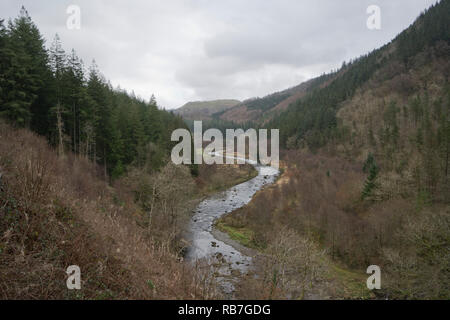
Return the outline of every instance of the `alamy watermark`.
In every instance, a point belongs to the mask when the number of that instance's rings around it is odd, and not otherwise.
[[[67,29],[72,30],[80,30],[81,28],[81,10],[79,6],[77,5],[69,5],[66,10],[66,13],[69,15],[66,21],[66,25]]]
[[[370,15],[366,21],[366,25],[369,30],[380,30],[381,28],[381,10],[379,6],[377,5],[371,5],[367,7],[366,12],[366,13]]]
[[[66,282],[67,288],[70,290],[76,289],[79,290],[81,289],[81,271],[79,266],[75,265],[72,265],[67,268],[66,273],[68,274],[68,278]]]
[[[367,287],[370,290],[377,289],[381,289],[381,270],[379,266],[375,265],[372,265],[367,268],[366,272],[367,274],[371,274],[366,281]]]
[[[171,157],[173,164],[224,164],[224,156],[226,164],[243,164],[247,162],[254,163],[258,162],[264,165],[269,165],[278,169],[279,165],[279,129],[270,129],[270,154],[269,156],[268,129],[262,129],[259,130],[249,129],[245,131],[242,129],[227,129],[225,135],[225,143],[223,133],[217,129],[208,129],[203,134],[202,125],[202,121],[194,121],[194,131],[193,144],[190,130],[184,129],[177,129],[172,132],[171,141],[180,141],[172,150]],[[203,150],[203,141],[204,142],[212,141]]]

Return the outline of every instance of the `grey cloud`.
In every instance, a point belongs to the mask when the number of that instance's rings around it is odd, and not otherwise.
[[[314,41],[308,41],[309,39],[302,39],[292,34],[278,34],[268,30],[264,35],[260,34],[256,35],[252,34],[232,33],[221,35],[206,43],[206,53],[209,58],[224,57],[234,57],[248,62],[253,64],[257,62],[261,64],[288,64],[299,67],[322,62],[334,58],[341,58],[345,52],[342,48],[336,47],[323,50],[326,45],[317,43],[320,39]]]
[[[55,33],[59,34],[67,51],[74,47],[82,59],[88,64],[95,58],[101,70],[111,82],[148,99],[153,92],[161,105],[170,108],[177,107],[190,100],[225,98],[243,99],[255,96],[262,96],[295,85],[300,82],[339,66],[342,62],[358,56],[384,44],[409,25],[420,12],[432,4],[436,0],[414,0],[402,1],[380,0],[349,0],[345,1],[327,0],[232,0],[222,1],[200,0],[133,0],[129,1],[115,0],[60,0],[1,0],[0,5],[0,18],[12,18],[18,15],[20,6],[24,4],[44,35],[49,46]],[[382,12],[382,31],[371,31],[366,28],[366,7],[372,4],[380,5]],[[78,31],[67,30],[65,26],[67,17],[66,9],[69,4],[80,5],[82,16],[82,29]]]

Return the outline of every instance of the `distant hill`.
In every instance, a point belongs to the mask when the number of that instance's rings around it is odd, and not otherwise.
[[[273,118],[274,116],[287,109],[290,104],[297,101],[303,97],[309,92],[315,88],[324,87],[331,79],[335,78],[335,74],[328,74],[307,81],[288,89],[265,96],[261,98],[254,98],[248,99],[233,107],[213,115],[216,118],[225,121],[231,121],[237,123],[255,122],[264,123]]]
[[[188,120],[211,120],[213,114],[225,111],[239,104],[240,102],[239,100],[227,99],[222,100],[202,101],[189,102],[174,111],[179,115]]]
[[[233,123],[236,125],[253,122],[263,124],[272,119],[288,108],[290,104],[299,100],[316,88],[321,88],[325,86],[340,74],[338,73],[331,73],[311,79],[291,88],[264,96],[265,97],[249,98],[244,101],[234,100],[218,100],[189,102],[174,111],[186,120],[212,120],[216,128],[221,123]]]

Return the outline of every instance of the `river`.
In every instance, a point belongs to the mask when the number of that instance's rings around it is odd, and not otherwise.
[[[236,283],[239,279],[240,275],[248,272],[252,262],[252,257],[243,253],[241,247],[229,240],[227,236],[220,236],[221,240],[217,239],[219,232],[213,230],[214,221],[223,215],[231,212],[249,203],[256,192],[266,185],[273,183],[279,173],[279,170],[269,166],[262,166],[257,164],[252,160],[246,161],[254,166],[259,174],[252,179],[209,197],[204,200],[198,205],[190,222],[188,236],[191,244],[186,255],[187,260],[193,263],[199,259],[204,259],[211,266],[217,266],[217,270],[215,270],[216,277],[225,294],[230,295],[234,292]],[[231,158],[238,159],[236,156]]]

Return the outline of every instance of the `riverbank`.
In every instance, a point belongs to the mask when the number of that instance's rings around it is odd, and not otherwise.
[[[240,224],[232,218],[235,212],[235,210],[217,219],[214,224],[215,229],[222,234],[226,234],[226,239],[230,245],[236,243],[245,248],[255,250],[263,250],[265,247],[255,241],[255,235],[254,231]],[[290,170],[284,161],[280,161],[280,165],[279,172],[274,183],[266,186],[256,192],[252,199],[252,200],[258,197],[262,197],[267,196],[284,184],[288,183],[290,175]],[[251,201],[245,206],[252,206],[252,201]]]
[[[216,220],[214,234],[218,235],[226,243],[242,250],[248,250],[252,255],[254,261],[250,276],[242,277],[238,298],[265,298],[277,296],[282,298],[295,299],[339,299],[343,298],[358,299],[371,299],[375,297],[371,291],[367,291],[365,270],[352,270],[332,259],[314,236],[288,239],[283,239],[283,233],[278,231],[279,221],[272,221],[266,212],[278,211],[281,219],[287,219],[293,213],[291,209],[300,199],[296,197],[284,198],[290,205],[283,210],[275,206],[273,208],[268,205],[275,202],[269,199],[276,199],[283,195],[282,190],[289,187],[291,180],[296,178],[299,174],[297,166],[293,163],[280,162],[280,174],[276,182],[256,192],[251,201],[245,206],[223,216]],[[302,258],[310,259],[312,257],[315,262],[305,266],[299,265],[298,268],[304,268],[313,275],[306,281],[311,283],[306,288],[299,290],[305,284],[292,279],[297,277],[286,276],[284,280],[283,293],[274,291],[259,296],[254,292],[263,291],[274,284],[270,283],[262,284],[257,284],[255,278],[262,278],[267,272],[267,265],[271,263],[270,259],[281,259],[289,264],[292,257],[287,256],[283,258],[276,255],[286,249],[299,251],[303,245],[303,250],[309,251],[308,255]],[[253,216],[252,221],[259,219],[264,227],[264,234],[272,233],[270,242],[262,240],[256,224],[248,223],[248,216],[249,212]],[[283,245],[272,252],[277,243]],[[280,286],[279,282],[274,286]]]
[[[213,194],[226,190],[234,186],[252,179],[258,175],[258,171],[250,164],[244,164],[240,165],[236,164],[224,164],[220,165],[201,165],[199,169],[199,175],[195,180],[198,189],[199,199],[202,199]]]
[[[225,191],[216,193],[203,200],[197,207],[189,225],[188,241],[189,245],[185,258],[192,263],[196,264],[202,261],[215,268],[214,274],[223,291],[226,296],[233,296],[235,289],[235,285],[239,280],[241,276],[247,274],[251,266],[253,253],[233,242],[223,234],[214,231],[214,222],[223,215],[231,212],[246,205],[253,197],[255,193],[263,187],[274,182],[278,171],[274,168],[262,166],[255,166],[259,174],[252,179],[233,186]]]

